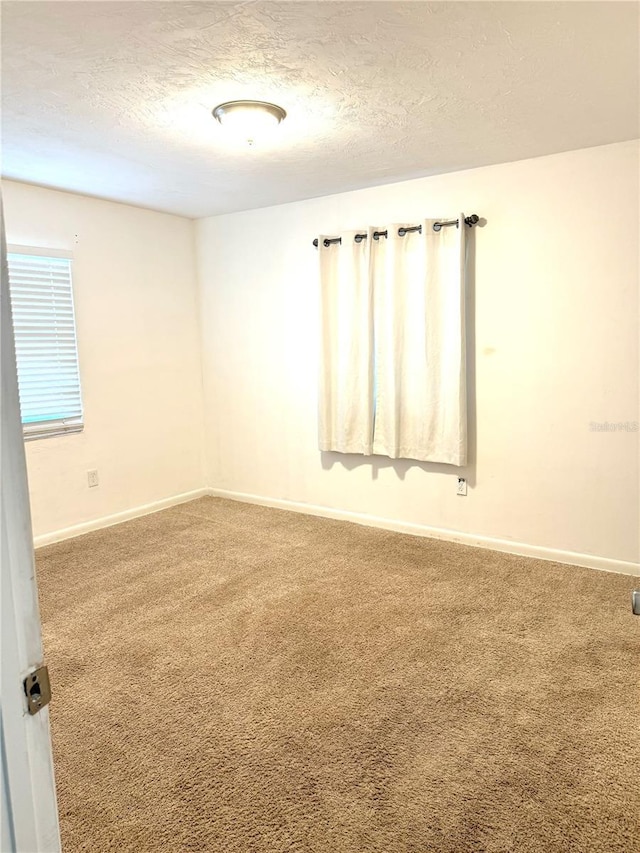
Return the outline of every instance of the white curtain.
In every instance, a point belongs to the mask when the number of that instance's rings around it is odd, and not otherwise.
[[[460,227],[448,226],[434,232],[435,219],[423,220],[421,230],[399,235],[400,224],[340,234],[341,243],[325,246],[319,237],[322,304],[322,340],[320,396],[320,449],[352,453],[373,454],[460,465],[466,464],[467,432],[465,359],[465,236],[464,214],[459,214]],[[387,230],[387,238],[373,239],[373,232]],[[368,239],[355,243],[355,233],[366,233]]]
[[[321,235],[318,240],[321,287],[321,341],[319,397],[319,448],[325,450],[371,455],[373,447],[373,424],[374,412],[373,389],[373,295],[369,256],[371,236],[366,229],[367,239],[356,242],[356,231],[342,233],[340,243],[325,244],[325,238]]]

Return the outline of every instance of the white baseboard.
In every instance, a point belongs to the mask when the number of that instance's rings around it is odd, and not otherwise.
[[[640,564],[581,553],[561,550],[433,527],[321,506],[218,489],[210,488],[207,493],[212,496],[346,521],[408,534],[439,539],[511,554],[630,575],[640,575]]]
[[[34,537],[34,547],[37,548],[87,533],[99,529],[111,526],[129,520],[149,514],[211,494],[210,489],[202,488],[197,490],[176,495],[148,504],[136,507],[111,515],[95,519],[76,525]]]
[[[203,488],[180,494],[118,513],[34,537],[34,547],[38,548],[44,546],[152,513],[205,496],[212,496],[356,523],[413,535],[428,537],[511,554],[630,575],[640,575],[640,564],[581,553],[561,550],[407,522],[323,506],[213,488]]]

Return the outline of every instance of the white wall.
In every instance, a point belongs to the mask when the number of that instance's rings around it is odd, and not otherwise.
[[[638,409],[638,319],[639,145],[631,142],[391,185],[201,221],[195,225],[200,287],[201,328],[194,266],[193,223],[182,218],[6,181],[3,188],[9,242],[70,249],[74,252],[74,284],[86,425],[84,433],[27,443],[34,532],[38,537],[211,486],[232,493],[368,515],[383,519],[621,561],[639,561],[638,432],[590,432],[590,423],[640,421]],[[475,230],[475,282],[471,281],[471,464],[463,472],[471,485],[466,499],[455,496],[456,470],[440,465],[318,453],[316,437],[318,287],[313,236],[343,228],[457,213],[460,208],[487,218],[486,226]],[[97,467],[101,486],[89,490],[85,472]],[[205,388],[204,467],[201,338]]]
[[[26,446],[34,532],[38,536],[110,516],[203,487],[202,432],[202,386],[192,222],[183,218],[8,181],[2,183],[8,243],[72,250],[74,258],[73,279],[85,424],[83,433],[28,442]],[[99,470],[100,486],[88,489],[87,469]]]
[[[638,321],[639,147],[636,141],[424,179],[199,221],[196,227],[201,300],[208,484],[223,490],[321,506],[615,560],[639,560],[638,432],[590,432],[590,422],[638,422]],[[460,209],[486,217],[486,226],[475,230],[475,273],[470,364],[472,378],[472,462],[465,472],[471,487],[466,498],[455,496],[458,470],[436,465],[319,453],[316,438],[316,401],[318,286],[312,237],[346,228],[457,213]]]

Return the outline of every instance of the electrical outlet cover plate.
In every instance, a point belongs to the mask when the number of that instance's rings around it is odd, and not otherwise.
[[[99,485],[98,471],[94,469],[87,472],[88,487],[95,487]]]
[[[461,496],[467,496],[467,483],[466,479],[462,478],[458,478],[457,487],[457,494]]]

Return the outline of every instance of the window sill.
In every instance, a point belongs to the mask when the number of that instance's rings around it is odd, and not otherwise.
[[[73,424],[75,425],[62,426],[58,425],[30,431],[23,430],[23,438],[25,442],[29,441],[80,433],[84,428],[84,424]]]

